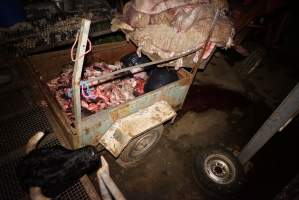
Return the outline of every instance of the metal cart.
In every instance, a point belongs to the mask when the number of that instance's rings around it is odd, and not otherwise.
[[[74,112],[75,120],[73,127],[67,115],[61,109],[58,103],[50,91],[46,84],[50,80],[58,76],[62,67],[69,62],[69,51],[60,51],[31,56],[28,60],[29,66],[36,79],[40,89],[44,95],[54,115],[59,123],[63,128],[62,136],[70,143],[72,148],[76,149],[86,145],[93,145],[99,147],[103,146],[115,157],[124,163],[130,163],[140,159],[155,145],[161,136],[163,131],[163,123],[174,119],[177,111],[181,108],[194,78],[199,67],[205,65],[208,59],[202,62],[203,53],[206,48],[212,33],[215,22],[218,16],[218,12],[216,14],[204,47],[201,51],[199,62],[193,66],[191,72],[182,68],[177,71],[178,80],[115,107],[111,107],[88,116],[82,116],[80,98],[80,80],[84,58],[78,58],[85,52],[89,29],[90,21],[86,20],[82,21],[76,57],[79,59],[75,63],[72,88],[73,94]],[[136,46],[131,42],[120,42],[95,46],[92,52],[95,59],[109,63],[113,63],[125,55],[132,52],[136,51]],[[183,57],[185,64],[198,49],[184,54],[163,60],[159,59],[152,62],[119,70],[99,77],[97,82],[130,70],[137,67],[142,68],[150,65],[166,63]],[[154,57],[149,55],[150,59]]]

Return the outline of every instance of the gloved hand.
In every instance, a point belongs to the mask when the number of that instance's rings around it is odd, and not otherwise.
[[[63,147],[59,145],[58,146],[43,148],[35,149],[25,156],[23,160],[18,164],[17,174],[21,182],[26,188],[35,187],[40,187],[43,194],[49,197],[54,197],[56,196],[74,184],[81,177],[85,174],[89,173],[98,169],[100,165],[100,157],[95,147],[91,146],[87,146],[76,150],[70,150]]]

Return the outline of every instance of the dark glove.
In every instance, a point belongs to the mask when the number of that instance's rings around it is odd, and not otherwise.
[[[89,173],[99,168],[100,164],[100,157],[95,147],[91,146],[87,146],[76,150],[70,150],[63,147],[59,145],[52,147],[42,148],[36,149],[32,151],[27,155],[24,158],[19,164],[17,171],[18,176],[23,186],[27,188],[34,186],[38,186],[42,189],[42,193],[48,197],[54,198],[59,194],[64,191],[69,187],[73,185],[76,181],[85,174]]]

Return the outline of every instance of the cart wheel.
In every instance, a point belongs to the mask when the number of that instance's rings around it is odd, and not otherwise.
[[[215,198],[220,199],[225,199],[234,197],[238,194],[243,184],[245,179],[245,175],[242,166],[237,158],[229,151],[221,147],[211,146],[200,152],[197,156],[195,162],[194,172],[195,178],[201,189],[209,195]]]
[[[161,136],[164,128],[163,125],[161,125],[148,131],[143,134],[140,135],[133,139],[127,146],[120,155],[118,159],[119,164],[120,164],[125,167],[130,166],[137,164],[137,161],[141,160],[157,143]]]

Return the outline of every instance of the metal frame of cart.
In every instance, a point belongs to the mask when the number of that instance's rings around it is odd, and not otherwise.
[[[86,145],[103,146],[115,157],[119,157],[120,155],[129,144],[133,140],[143,135],[153,135],[147,133],[162,132],[161,128],[165,122],[175,118],[177,110],[181,108],[198,69],[205,65],[209,59],[202,61],[203,51],[206,49],[215,25],[219,12],[216,12],[213,22],[204,46],[201,50],[198,63],[193,64],[191,73],[182,68],[177,71],[179,80],[166,85],[156,90],[147,93],[123,104],[100,111],[87,117],[83,117],[81,112],[80,81],[84,59],[84,55],[86,47],[90,23],[90,20],[82,20],[76,56],[78,58],[75,63],[72,84],[75,121],[74,126],[71,126],[66,114],[62,112],[57,102],[46,86],[45,82],[50,79],[52,73],[57,75],[59,70],[55,68],[50,71],[50,62],[47,63],[48,67],[41,66],[45,61],[46,58],[58,62],[66,62],[70,58],[66,58],[69,52],[63,51],[37,55],[29,57],[29,63],[33,68],[35,75],[39,73],[39,79],[38,83],[54,114],[65,131],[62,135],[71,145],[75,149]],[[201,49],[199,48],[189,52],[167,59],[162,60],[160,59],[144,64],[122,69],[102,76],[93,81],[99,81],[121,75],[121,73],[125,73],[134,68],[143,68],[152,65],[170,63],[168,62],[183,58],[185,63]],[[114,54],[120,58],[125,53],[129,53],[137,49],[130,43],[121,42],[96,46],[92,52],[97,56],[103,54],[108,58],[109,54]],[[148,137],[143,137],[148,140]],[[154,138],[159,140],[159,137]],[[152,60],[152,56],[149,56]]]

